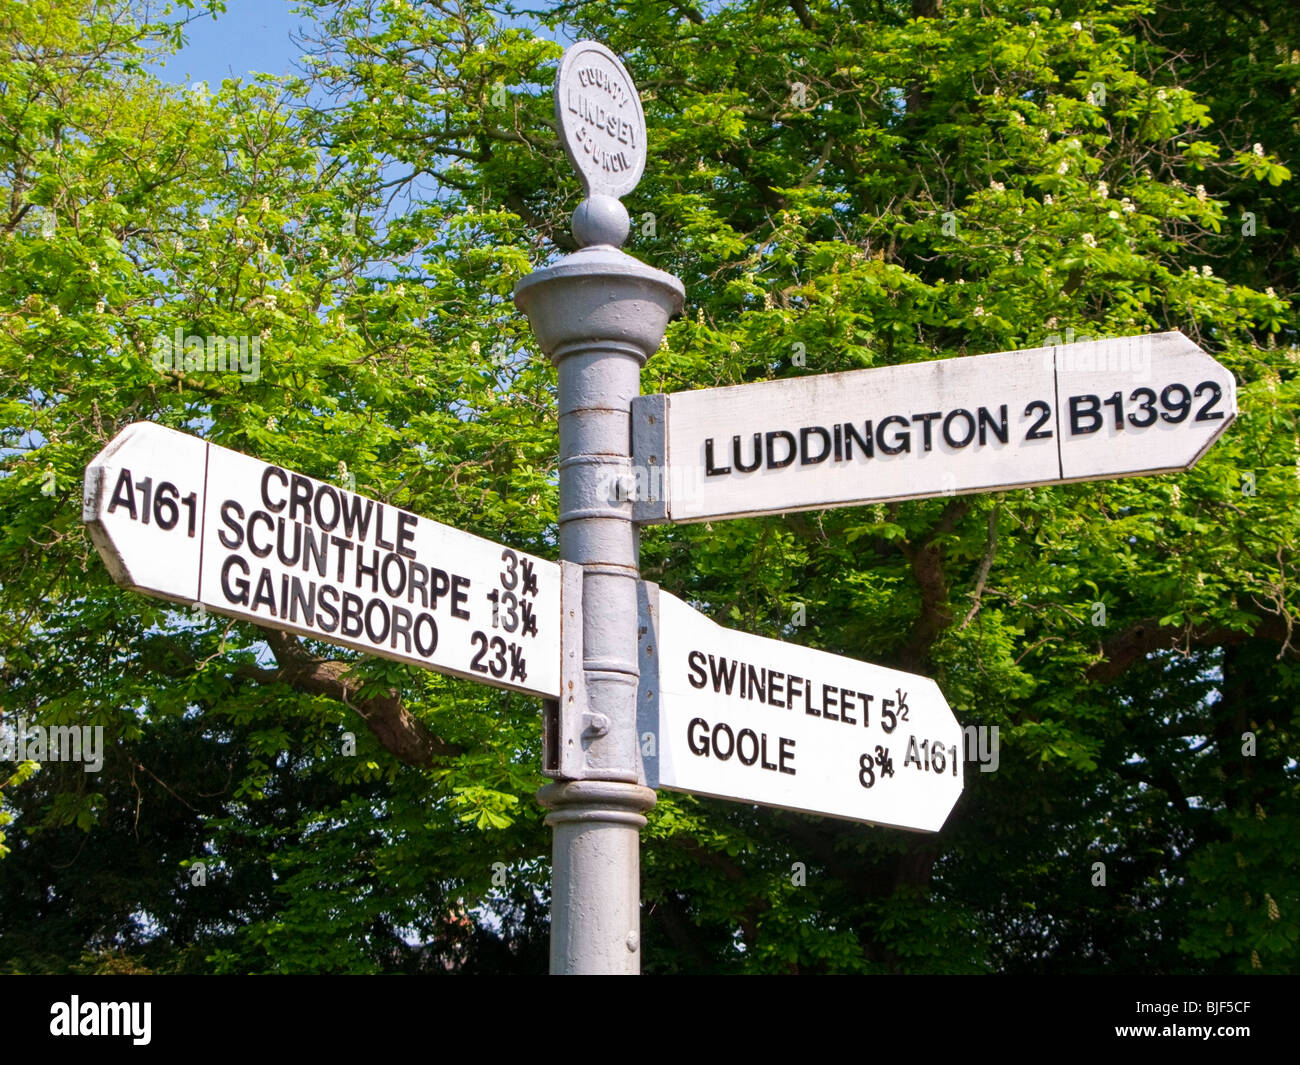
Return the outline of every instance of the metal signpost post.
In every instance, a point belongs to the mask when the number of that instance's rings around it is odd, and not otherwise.
[[[636,186],[646,161],[646,128],[637,90],[619,60],[602,45],[584,40],[566,51],[555,80],[555,110],[561,141],[586,190],[572,222],[580,250],[520,280],[514,298],[559,374],[559,566],[150,422],[129,426],[88,467],[83,518],[114,579],[143,593],[543,698],[543,771],[555,780],[538,793],[553,831],[551,970],[556,973],[639,973],[639,833],[658,786],[919,831],[939,831],[963,785],[963,733],[933,680],[725,628],[638,576],[639,524],[731,517],[1180,470],[1191,466],[1236,416],[1235,383],[1230,373],[1178,332],[640,398],[640,371],[685,300],[682,282],[619,251],[630,230],[620,199]]]
[[[562,140],[588,194],[573,215],[573,231],[582,249],[518,282],[514,301],[528,316],[540,345],[557,366],[559,406],[559,533],[561,558],[581,565],[581,648],[565,654],[564,695],[548,741],[548,771],[560,778],[539,793],[553,831],[551,966],[554,973],[638,973],[640,969],[639,832],[655,793],[642,785],[637,730],[638,663],[637,640],[638,536],[631,501],[610,490],[630,476],[631,402],[640,392],[640,369],[660,344],[669,318],[683,308],[684,287],[675,277],[648,267],[617,249],[629,234],[628,214],[617,198],[634,189],[645,163],[645,123],[637,90],[619,60],[599,43],[579,42],[564,55],[555,82],[555,109]]]

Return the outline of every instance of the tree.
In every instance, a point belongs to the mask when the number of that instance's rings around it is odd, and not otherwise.
[[[925,837],[663,792],[644,836],[644,958],[654,971],[1292,971],[1297,961],[1294,589],[1288,577],[1297,530],[1294,256],[1284,108],[1295,86],[1295,52],[1261,49],[1271,8],[1214,38],[1215,4],[1044,7],[740,2],[707,9],[582,2],[524,17],[484,5],[320,2],[310,81],[231,83],[198,97],[153,83],[133,63],[164,28],[95,18],[88,6],[52,4],[43,23],[6,4],[2,163],[10,234],[0,251],[4,443],[0,561],[4,711],[48,723],[103,723],[111,742],[103,774],[26,769],[0,786],[15,821],[0,868],[0,897],[23,922],[0,933],[0,963],[19,970],[117,966],[238,971],[537,970],[544,956],[548,837],[530,793],[540,784],[537,717],[527,700],[140,599],[113,589],[82,532],[76,503],[85,462],[127,422],[151,418],[324,479],[356,476],[357,489],[452,525],[554,557],[554,381],[508,297],[517,278],[566,247],[576,193],[550,120],[549,83],[561,48],[537,35],[543,25],[603,40],[625,59],[643,95],[652,146],[646,177],[629,199],[635,254],[685,280],[689,306],[643,374],[647,393],[1005,350],[1060,338],[1182,329],[1237,373],[1242,417],[1189,474],[645,531],[643,573],[732,626],[784,638],[802,605],[798,642],[935,676],[962,723],[999,727],[998,771],[968,769],[966,793],[943,833]],[[188,333],[261,338],[257,378],[154,370],[152,339],[179,326]],[[38,944],[22,931],[58,915],[58,933]],[[1197,63],[1248,72],[1226,82]]]

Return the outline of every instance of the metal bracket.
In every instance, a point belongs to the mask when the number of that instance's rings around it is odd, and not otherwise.
[[[587,705],[583,653],[583,615],[582,606],[583,566],[570,562],[561,562],[561,637],[560,700],[545,700],[543,708],[543,774],[556,779],[582,779],[585,775],[586,763],[584,753],[583,734],[589,730],[599,736],[609,726],[603,715],[581,714],[578,709]],[[602,718],[603,729],[595,731],[600,724],[595,718]]]
[[[660,667],[659,638],[659,586],[654,582],[638,581],[637,593],[638,607],[638,658],[639,676],[637,710],[637,728],[640,763],[639,784],[652,788],[659,788],[659,689]]]
[[[667,452],[667,422],[669,414],[669,397],[663,393],[632,398],[632,437],[633,473],[636,490],[633,496],[633,521],[638,524],[664,523],[670,520],[669,459]]]

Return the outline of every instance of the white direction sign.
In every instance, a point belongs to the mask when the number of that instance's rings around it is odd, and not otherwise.
[[[654,584],[642,583],[639,726],[647,785],[931,833],[940,830],[963,788],[963,733],[936,683],[927,678],[780,641],[726,629]]]
[[[639,398],[634,403],[637,520],[684,522],[1186,470],[1236,418],[1236,389],[1233,374],[1178,331],[1153,335],[1048,347]]]
[[[146,594],[504,688],[555,699],[560,691],[560,566],[156,424],[139,422],[123,430],[92,462],[86,472],[83,516],[94,542],[116,582]]]

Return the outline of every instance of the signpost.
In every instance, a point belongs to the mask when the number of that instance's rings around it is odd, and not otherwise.
[[[119,583],[143,593],[499,687],[554,698],[560,691],[560,566],[153,423],[137,423],[124,429],[91,463],[86,472],[83,518],[109,571]]]
[[[938,832],[963,790],[963,735],[932,680],[721,627],[638,576],[638,524],[743,516],[1186,469],[1222,434],[1237,412],[1232,374],[1177,332],[641,398],[640,372],[685,299],[682,282],[617,250],[630,228],[620,197],[634,189],[646,163],[645,122],[635,85],[617,58],[602,45],[583,40],[565,52],[555,82],[556,127],[587,194],[572,217],[579,250],[519,281],[514,300],[558,370],[559,544],[563,567],[152,423],[134,424],[119,434],[87,468],[84,520],[114,579],[146,594],[547,699],[544,766],[556,780],[538,793],[553,828],[552,972],[639,973],[639,832],[658,786],[912,830]],[[641,734],[654,736],[654,753],[642,757]]]
[[[1007,352],[646,397],[634,401],[634,440],[639,522],[698,521],[1184,470],[1192,466],[1237,415],[1233,375],[1178,331],[1161,334]]]
[[[919,831],[938,832],[962,792],[963,782],[963,733],[935,682],[927,678],[788,643],[724,628],[672,595],[646,583],[642,599],[641,732],[655,737],[654,754],[645,758],[648,785]]]

